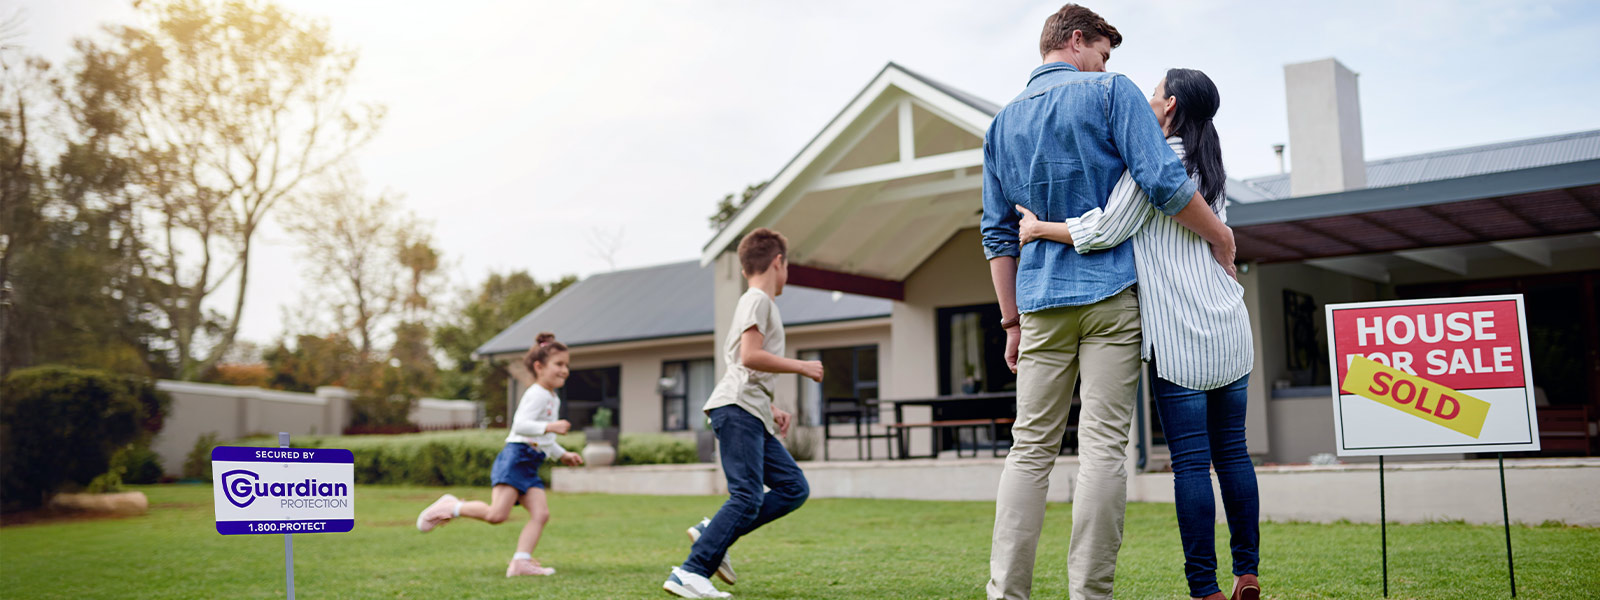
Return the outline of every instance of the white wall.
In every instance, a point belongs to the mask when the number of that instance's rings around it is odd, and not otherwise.
[[[164,471],[170,474],[179,474],[197,439],[211,432],[224,442],[254,435],[288,432],[292,435],[339,435],[350,422],[349,402],[356,393],[339,387],[322,387],[314,394],[267,390],[259,388],[160,380],[156,387],[172,396],[172,405],[162,430],[152,443],[152,448],[161,458]],[[411,415],[412,422],[422,426],[474,426],[479,419],[477,402],[462,400],[421,399]]]

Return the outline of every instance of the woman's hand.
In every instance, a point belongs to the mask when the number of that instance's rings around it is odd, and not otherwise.
[[[574,452],[567,452],[559,459],[563,464],[570,467],[580,466],[584,464],[583,458],[578,454]]]
[[[1019,225],[1019,245],[1025,245],[1042,237],[1041,223],[1034,213],[1020,205],[1015,205],[1016,210],[1020,212],[1022,216]]]
[[[549,433],[560,434],[565,434],[569,432],[571,428],[571,424],[568,420],[563,419],[546,424],[545,431]]]

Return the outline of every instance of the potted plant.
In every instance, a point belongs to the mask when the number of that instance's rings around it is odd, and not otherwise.
[[[616,446],[618,434],[617,428],[613,426],[614,413],[610,408],[600,407],[594,414],[591,427],[585,429],[585,446],[582,453],[585,463],[591,466],[609,466],[614,463],[616,456]]]

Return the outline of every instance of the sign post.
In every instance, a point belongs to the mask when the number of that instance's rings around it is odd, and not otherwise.
[[[1384,455],[1495,452],[1498,458],[1507,549],[1508,574],[1513,599],[1516,595],[1502,453],[1540,450],[1523,296],[1519,294],[1327,305],[1330,371],[1337,382],[1332,394],[1338,456],[1377,456],[1379,460],[1381,541],[1383,548],[1383,596],[1388,597],[1386,515],[1384,503]]]
[[[353,453],[342,449],[289,449],[289,433],[279,433],[279,448],[219,447],[212,450],[213,484],[217,531],[224,535],[280,533],[284,535],[285,569],[288,599],[294,599],[293,548],[292,535],[296,533],[335,533],[352,531],[354,524],[354,476]]]

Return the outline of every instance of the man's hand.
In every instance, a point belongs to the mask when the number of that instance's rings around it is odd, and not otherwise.
[[[568,420],[562,419],[550,423],[546,425],[545,429],[547,433],[561,434],[565,434],[569,432],[571,428],[571,424]]]
[[[786,437],[793,421],[792,414],[785,411],[774,404],[772,407],[774,421],[779,431],[779,437]]]
[[[563,464],[570,467],[580,466],[584,464],[583,458],[577,452],[567,452],[559,459]]]
[[[1012,373],[1016,373],[1019,356],[1020,334],[1020,326],[1005,328],[1006,342],[1006,347],[1004,356],[1008,367]]]
[[[1226,234],[1226,244],[1211,244],[1210,248],[1214,258],[1224,269],[1229,276],[1237,280],[1237,275],[1235,263],[1236,253],[1236,247],[1231,228],[1224,227]]]
[[[801,366],[799,374],[820,383],[823,380],[824,372],[823,364],[819,361],[801,361]]]

